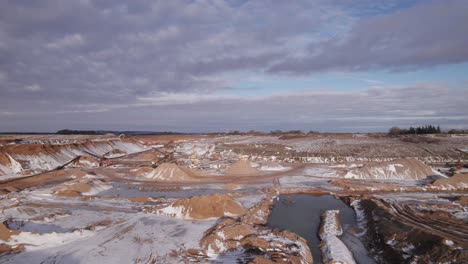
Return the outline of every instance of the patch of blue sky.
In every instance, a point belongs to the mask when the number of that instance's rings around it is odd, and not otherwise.
[[[350,91],[363,90],[373,87],[396,87],[409,86],[434,83],[444,83],[456,87],[467,88],[468,76],[468,62],[462,64],[442,65],[434,67],[410,71],[386,71],[382,70],[376,71],[346,72],[316,73],[308,76],[262,75],[256,74],[252,76],[247,75],[239,76],[239,80],[232,85],[233,89],[228,92],[229,95],[240,96],[267,96],[272,94],[292,92],[298,92],[306,90]]]
[[[387,14],[395,12],[399,10],[410,8],[416,5],[421,3],[428,2],[427,0],[387,0],[383,1],[377,0],[356,0],[354,1],[340,1],[339,3],[345,8],[346,8],[351,15],[359,17],[364,17]]]

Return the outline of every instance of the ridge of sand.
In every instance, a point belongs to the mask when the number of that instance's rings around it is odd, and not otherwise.
[[[227,168],[225,172],[230,175],[244,175],[257,174],[258,172],[258,170],[252,167],[252,166],[248,160],[240,160],[238,161]]]
[[[144,148],[137,143],[121,140],[112,140],[108,141],[88,141],[80,143],[52,144],[18,144],[2,146],[1,151],[2,153],[10,155],[15,160],[23,165],[23,169],[33,171],[34,173],[38,173],[51,170],[68,162],[73,159],[78,155],[85,155],[85,153],[92,153],[98,156],[106,155],[106,157],[113,157],[144,150]],[[4,157],[0,156],[0,163],[3,163]]]
[[[176,164],[172,163],[162,163],[156,168],[146,173],[143,177],[154,180],[167,181],[189,181],[196,180],[191,176],[191,172],[188,168],[184,168]]]
[[[406,158],[404,159],[398,159],[393,161],[367,164],[362,167],[355,168],[348,171],[344,176],[344,178],[367,179],[423,179],[428,176],[438,174],[430,167],[420,161],[413,159]]]

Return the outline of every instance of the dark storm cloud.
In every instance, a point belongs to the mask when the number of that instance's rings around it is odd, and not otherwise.
[[[289,58],[271,67],[268,71],[273,72],[307,73],[330,70],[348,70],[389,69],[397,70],[426,67],[442,64],[462,63],[468,61],[468,1],[461,0],[457,1],[427,1],[422,4],[390,14],[362,19],[352,29],[345,38],[341,36],[318,43],[309,45],[309,55],[293,58]]]

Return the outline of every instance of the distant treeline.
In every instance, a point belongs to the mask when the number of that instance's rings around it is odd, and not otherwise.
[[[321,132],[310,130],[312,131],[305,132],[301,130],[292,130],[286,131],[278,130],[274,130],[269,133],[275,135],[288,134],[316,134]]]
[[[74,130],[64,129],[56,132],[56,134],[69,135],[73,135],[77,134],[84,135],[95,135],[100,134],[96,131],[92,130]]]
[[[56,134],[69,135],[96,135],[113,134],[118,135],[122,134],[129,135],[178,135],[185,134],[187,133],[182,133],[167,131],[162,132],[142,131],[116,131],[94,130],[76,130],[64,129],[56,132]]]
[[[319,134],[322,132],[311,130],[307,132],[300,130],[273,130],[269,132],[263,132],[252,130],[244,132],[244,131],[235,130],[227,132],[199,133],[185,133],[166,131],[161,132],[145,131],[121,131],[99,130],[78,130],[64,129],[56,132],[56,134],[69,135],[97,135],[112,134],[119,135],[123,134],[128,135],[200,135],[204,134],[223,135],[243,135],[247,134],[254,135],[263,135],[268,134],[280,136],[281,135],[296,135]],[[443,132],[439,126],[427,125],[425,126],[411,127],[407,128],[393,127],[389,130],[388,134],[393,135],[407,135],[448,133],[449,134],[468,134],[468,130],[464,129],[453,129]],[[7,135],[12,133],[3,133]],[[23,133],[27,135],[32,133]]]
[[[447,133],[452,134],[468,134],[468,130],[464,129],[451,129],[447,131]]]
[[[436,134],[441,133],[441,129],[440,126],[427,125],[425,126],[411,127],[407,129],[405,128],[394,127],[390,128],[389,133],[390,135],[413,134]]]
[[[286,131],[278,130],[274,130],[269,132],[269,134],[275,135],[294,134],[314,134],[319,133],[321,132],[313,131],[305,132],[301,130],[290,130]],[[233,135],[253,134],[268,134],[268,132],[263,132],[252,130],[245,132],[243,132],[238,130],[234,130],[226,133],[224,134]]]

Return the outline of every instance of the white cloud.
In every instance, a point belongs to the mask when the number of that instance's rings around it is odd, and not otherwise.
[[[42,89],[40,85],[36,84],[30,84],[32,85],[25,86],[24,89],[28,91],[35,92],[41,91]]]
[[[60,49],[69,47],[73,47],[82,45],[86,42],[85,41],[84,37],[80,34],[70,34],[72,35],[67,35],[60,39],[56,41],[47,43],[45,47],[52,49]]]

